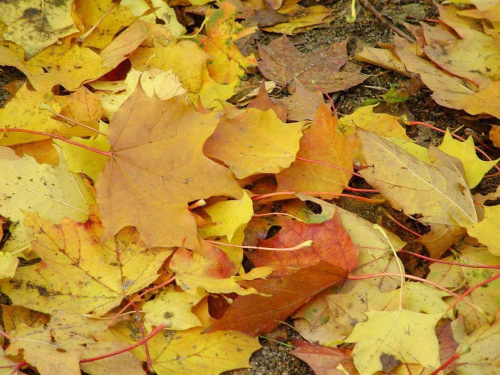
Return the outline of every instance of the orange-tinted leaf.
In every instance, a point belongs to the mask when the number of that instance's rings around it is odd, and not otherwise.
[[[351,171],[355,154],[356,142],[354,137],[345,137],[337,128],[337,116],[333,116],[326,105],[322,104],[318,108],[311,127],[304,133],[297,156],[303,158],[334,165]],[[325,165],[321,165],[300,160],[296,160],[291,167],[284,170],[276,176],[278,182],[279,190],[288,191],[312,191],[341,192],[348,183],[353,174]]]
[[[258,94],[254,100],[246,108],[254,108],[259,109],[263,111],[266,111],[271,109],[275,112],[278,117],[282,122],[286,122],[287,118],[287,109],[283,106],[269,97],[266,90],[264,81],[262,81],[259,90]]]
[[[321,259],[349,272],[357,265],[358,259],[358,247],[352,243],[349,235],[342,225],[338,212],[333,218],[320,224],[307,224],[303,222],[280,218],[278,224],[282,227],[278,234],[270,239],[260,241],[260,246],[280,248],[292,247],[308,240],[313,240],[312,246],[295,251],[275,251],[259,250],[247,253],[248,258],[257,266],[270,266],[275,268],[291,266],[303,268],[317,264]]]
[[[259,45],[259,52],[261,59],[259,62],[259,68],[264,76],[282,86],[292,83],[295,78],[308,88],[312,89],[316,87],[320,87],[326,92],[334,92],[352,87],[364,81],[366,77],[354,72],[345,72],[339,71],[347,61],[346,41],[340,43],[336,43],[308,54],[303,54],[295,48],[286,36],[274,40],[267,46]]]
[[[105,228],[105,237],[109,238],[125,226],[134,226],[138,228],[147,246],[180,246],[184,238],[188,248],[198,247],[195,219],[188,209],[188,202],[216,195],[226,195],[239,198],[243,192],[229,170],[207,158],[202,152],[203,144],[216,128],[217,113],[201,114],[185,102],[185,97],[176,97],[166,101],[149,98],[139,86],[133,94],[120,108],[113,117],[108,137],[112,144],[111,155],[97,182],[97,199]]]
[[[335,375],[358,374],[358,373],[354,366],[352,359],[351,351],[347,349],[332,348],[313,345],[305,341],[296,340],[294,342],[296,349],[292,350],[291,353],[305,362],[313,369],[316,375]]]
[[[242,282],[241,285],[254,288],[261,293],[269,295],[265,296],[255,294],[238,297],[229,308],[223,317],[208,328],[205,332],[212,332],[220,330],[237,330],[252,335],[258,335],[262,333],[271,331],[292,313],[318,293],[334,285],[341,285],[347,276],[345,271],[326,262],[320,262],[314,266],[298,270],[283,277],[272,277],[266,280],[258,280]]]

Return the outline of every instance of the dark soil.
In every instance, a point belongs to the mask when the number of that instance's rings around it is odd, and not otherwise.
[[[393,43],[393,31],[379,20],[358,1],[357,6],[357,21],[352,24],[346,23],[346,17],[350,15],[351,0],[329,0],[325,1],[305,0],[301,4],[307,6],[322,4],[332,9],[335,17],[328,28],[317,29],[291,37],[290,40],[303,52],[311,52],[318,48],[327,46],[334,42],[339,42],[349,38],[348,50],[351,56],[364,45],[376,46],[376,42]],[[491,118],[485,119],[469,116],[465,112],[453,110],[439,106],[432,100],[430,91],[423,87],[406,102],[391,106],[386,110],[408,113],[416,120],[430,123],[442,129],[457,130],[457,134],[466,137],[471,134],[490,146],[488,132],[491,124],[498,124],[499,121]],[[314,373],[309,366],[289,353],[292,340],[301,337],[289,327],[280,326],[276,341],[260,338],[264,348],[253,354],[251,361],[252,369],[233,371],[225,373],[235,375],[308,375]],[[409,78],[385,69],[352,60],[354,64],[361,66],[361,72],[370,76],[362,85],[336,94],[332,96],[339,114],[350,114],[367,99],[378,98],[385,93],[395,84],[404,87],[409,82]],[[411,4],[418,4],[425,14],[425,18],[437,18],[437,12],[432,0],[372,0],[373,6],[383,14],[404,15],[406,7]],[[340,204],[373,222],[383,220],[383,225],[397,234],[404,240],[408,237],[408,233],[403,231],[372,206],[355,201],[340,200]],[[10,92],[14,92],[23,78],[23,74],[11,67],[0,67],[0,108],[10,99]],[[431,131],[424,127],[417,126],[406,130],[410,136],[422,145],[439,144],[442,138],[441,134]],[[485,178],[473,192],[485,194],[495,190],[500,183],[500,176],[492,178]],[[407,259],[405,265],[409,272],[422,277],[427,272],[426,265],[413,259]],[[257,42],[266,44],[280,35],[259,32]],[[392,209],[391,214],[399,219],[405,219],[402,215]],[[421,19],[407,18],[411,22],[419,22]],[[494,158],[500,155],[487,151]],[[418,225],[406,222],[405,225]],[[401,29],[405,27],[396,23]],[[346,207],[353,204],[358,206]]]

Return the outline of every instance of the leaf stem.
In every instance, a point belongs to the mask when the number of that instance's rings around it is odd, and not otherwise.
[[[111,357],[117,355],[118,355],[131,350],[141,345],[149,340],[161,331],[165,327],[165,323],[160,323],[148,336],[139,341],[134,344],[122,349],[115,352],[110,353],[95,357],[91,358],[83,359],[78,363],[84,363],[91,362]]]
[[[259,195],[253,196],[251,199],[254,201],[265,199],[270,197],[282,195],[295,195],[299,193],[310,195],[330,195],[340,197],[346,197],[374,204],[380,204],[386,201],[383,199],[374,199],[348,194],[329,192],[320,192],[314,191],[312,192],[277,192]]]
[[[332,164],[324,162],[314,160],[300,157],[296,156],[296,160],[297,160],[310,163],[322,165],[326,166],[343,171],[350,174],[358,177],[363,178],[362,174],[357,173],[345,168]]]
[[[500,269],[500,266],[475,265],[465,264],[457,262],[450,262],[436,259],[404,250],[398,250],[398,252],[402,252],[413,255],[413,256],[430,261],[431,262],[457,266],[462,267],[478,268],[493,269]]]
[[[134,310],[136,314],[136,320],[137,322],[143,338],[147,337],[145,329],[141,319],[140,312],[136,304],[132,303],[131,305]],[[147,341],[146,340],[143,344],[145,353],[147,366],[147,370],[151,373],[153,373],[152,361],[150,355]]]
[[[397,225],[405,230],[419,238],[423,236],[422,235],[412,230],[401,223],[397,220],[391,215],[390,215],[388,211],[382,207],[377,208],[388,218],[392,221]]]
[[[150,288],[139,294],[130,300],[113,318],[108,324],[109,328],[119,316],[129,307],[136,301],[141,298],[145,295],[150,292],[158,289],[169,284],[175,280],[175,275],[169,279],[165,282],[158,285]]]
[[[404,273],[404,277],[413,280],[419,281],[430,285],[438,289],[447,293],[456,298],[460,297],[458,294],[451,291],[445,288],[438,284],[422,278]],[[387,272],[383,273],[364,275],[348,275],[348,280],[363,280],[373,278],[388,276],[402,276],[398,273]],[[468,301],[464,300],[463,302],[467,304],[473,308],[481,313],[486,319],[485,313],[483,309]]]
[[[312,246],[313,242],[312,240],[308,240],[301,243],[300,244],[293,247],[285,248],[279,248],[263,247],[255,246],[237,245],[229,244],[217,241],[207,240],[205,240],[205,241],[216,245],[234,247],[234,248],[251,249],[259,250],[280,251],[294,251],[299,250],[306,247]]]
[[[478,288],[488,284],[499,278],[500,278],[500,273],[497,273],[497,274],[477,284],[470,288],[460,296],[457,296],[456,300],[448,307],[447,311],[448,311],[455,307],[460,301],[464,300],[464,298],[470,294],[475,290]],[[492,319],[486,319],[489,321]],[[467,301],[462,301],[465,302]]]
[[[112,156],[112,153],[94,148],[71,140],[55,134],[42,132],[33,130],[26,129],[12,128],[8,128],[4,129],[0,129],[1,132],[24,133],[34,134],[37,135],[49,137],[55,139],[57,139],[70,144],[86,149],[95,153],[107,156]]]
[[[43,104],[39,106],[41,107],[39,108],[47,110],[50,112],[55,116],[59,117],[69,122],[71,122],[77,125],[100,134],[106,136],[106,133],[101,132],[100,130],[96,129],[72,119],[65,116],[61,114],[56,112],[56,111],[46,104]]]

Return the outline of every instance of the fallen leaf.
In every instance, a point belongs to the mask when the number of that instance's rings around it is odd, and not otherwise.
[[[332,348],[313,345],[305,341],[296,341],[294,343],[296,347],[291,353],[305,362],[313,369],[316,375],[354,375],[358,373],[353,364],[350,350],[341,348]]]
[[[194,328],[189,330],[178,332],[173,335],[157,335],[148,342],[149,349],[155,372],[159,375],[184,374],[197,374],[202,368],[205,375],[218,375],[222,372],[235,369],[251,367],[249,363],[249,356],[261,347],[257,339],[238,332],[216,332],[205,334],[202,328]],[[145,360],[142,349],[140,358]]]
[[[497,296],[500,285],[500,280],[494,280],[485,287],[474,289],[466,299],[482,309],[482,311],[477,310],[463,302],[459,302],[455,308],[457,312],[465,317],[466,326],[469,331],[484,324],[488,323],[488,321],[500,307]],[[477,268],[465,267],[461,267],[457,265],[441,264],[435,263],[430,266],[431,271],[427,277],[428,280],[436,283],[446,288],[453,290],[460,288],[468,289],[486,280],[494,275],[494,271],[490,269],[482,269],[479,273]],[[491,254],[486,247],[475,247],[470,245],[461,249],[456,255],[443,258],[443,261],[452,262],[472,266],[483,266],[496,265],[500,263],[500,258]]]
[[[407,153],[394,144],[373,133],[365,131],[357,131],[363,144],[362,151],[369,167],[360,172],[368,183],[380,191],[389,201],[394,208],[403,209],[406,215],[420,214],[424,216],[419,220],[425,223],[434,224],[454,225],[458,222],[477,223],[478,220],[470,192],[466,184],[462,165],[459,160],[444,153],[431,146],[429,150],[430,158],[435,160],[431,165],[427,165],[415,157]]]
[[[478,239],[483,244],[487,246],[489,251],[494,255],[500,256],[500,205],[495,206],[484,206],[484,219],[474,224],[467,223],[461,224],[466,228],[469,235]]]
[[[92,33],[85,38],[82,45],[86,47],[93,47],[99,49],[103,49],[111,42],[114,37],[121,29],[130,25],[136,18],[131,11],[130,6],[119,3],[117,4],[110,0],[75,0],[75,11],[81,19],[83,24],[84,30],[87,31],[96,26]]]
[[[349,235],[342,225],[338,212],[333,218],[320,224],[308,224],[279,217],[277,225],[281,226],[281,230],[272,238],[260,241],[259,246],[278,248],[292,247],[308,240],[313,240],[312,246],[295,251],[278,251],[256,250],[245,254],[256,267],[269,266],[274,268],[293,267],[303,268],[313,266],[322,260],[350,272],[357,265],[358,257],[358,248],[351,241]]]
[[[95,361],[83,363],[80,364],[82,370],[86,373],[93,375],[105,374],[110,375],[119,375],[123,374],[132,375],[143,375],[144,371],[142,367],[142,362],[127,351],[119,355],[100,359]],[[85,347],[85,358],[94,358],[103,356],[126,349],[128,345],[124,343],[114,342],[97,342],[95,343],[88,343]]]
[[[244,28],[236,21],[236,12],[235,7],[228,2],[223,2],[219,9],[208,8],[206,15],[208,20],[205,25],[206,35],[199,35],[193,38],[210,57],[208,64],[208,68],[211,78],[217,82],[223,84],[227,84],[244,75],[246,70],[257,65],[254,55],[244,56],[233,42],[246,36],[254,33],[257,29],[256,27]]]
[[[355,86],[364,81],[366,77],[357,73],[344,71],[340,71],[347,61],[346,41],[342,43],[334,43],[328,47],[322,48],[306,55],[297,50],[285,35],[280,38],[274,40],[267,46],[259,45],[259,54],[261,58],[259,62],[259,68],[262,74],[268,79],[275,81],[278,85],[285,86],[293,83],[294,79],[300,81],[306,88],[311,89],[319,87],[325,92],[334,92],[346,89]]]
[[[72,2],[62,2],[55,0],[47,0],[42,3],[36,0],[24,0],[11,3],[8,2],[0,4],[0,20],[7,26],[5,31],[2,36],[3,39],[12,41],[23,48],[28,59],[32,57],[47,47],[55,43],[59,40],[67,36],[78,32],[72,17]]]
[[[270,98],[267,92],[265,85],[265,81],[262,81],[257,95],[248,105],[247,108],[254,108],[258,109],[262,111],[273,110],[282,122],[286,122],[287,118],[287,107],[283,106],[276,100]]]
[[[134,21],[126,30],[121,33],[109,44],[100,52],[100,56],[103,60],[101,65],[112,69],[118,66],[123,61],[135,50],[136,50],[147,37],[148,30],[145,24],[140,21]]]
[[[174,37],[178,37],[186,33],[185,27],[177,20],[176,11],[165,3],[163,0],[152,0],[151,3],[153,8],[156,8],[155,14],[157,18],[161,20],[165,23],[165,27],[171,32]]]
[[[160,69],[164,71],[170,70],[179,77],[182,84],[189,92],[198,93],[202,86],[205,77],[206,67],[206,63],[210,56],[202,50],[196,43],[188,40],[182,40],[176,43],[171,43],[166,46],[143,46],[135,50],[129,58],[134,68],[143,72],[146,66]],[[184,63],[189,60],[189,64]]]
[[[157,246],[180,246],[185,238],[187,247],[192,248],[198,246],[195,220],[188,208],[188,202],[216,195],[227,195],[237,198],[241,196],[242,190],[227,169],[204,156],[202,152],[203,143],[214,132],[217,119],[217,113],[202,114],[186,103],[184,97],[176,97],[166,101],[161,101],[148,97],[139,86],[133,94],[120,108],[113,118],[108,136],[112,145],[111,150],[112,155],[108,160],[96,184],[98,202],[105,229],[104,238],[108,238],[126,226],[135,226],[148,247]],[[128,206],[127,210],[122,209],[124,203]]]
[[[23,353],[24,360],[37,368],[41,375],[65,374],[70,375],[80,375],[81,373],[79,362],[82,354],[80,351],[67,351],[61,350],[52,342],[52,338],[49,331],[42,327],[38,328],[29,327],[25,324],[21,324],[11,333],[13,340],[5,352],[8,356],[17,355],[21,349]]]
[[[96,53],[90,49],[76,45],[68,46],[64,44],[60,45],[53,45],[47,48],[29,60],[24,62],[23,50],[19,47],[4,44],[0,46],[0,65],[12,66],[17,68],[25,74],[34,88],[38,91],[45,93],[49,93],[54,86],[59,85],[70,91],[78,89],[83,83],[95,80],[111,70],[102,66],[102,58]]]
[[[301,160],[297,160],[288,168],[276,175],[279,190],[286,191],[312,191],[341,193],[353,175],[346,171],[352,171],[352,167],[356,148],[356,138],[343,135],[338,128],[336,115],[332,115],[326,104],[321,104],[310,127],[305,131],[300,143],[300,148],[296,156],[302,158],[330,165],[322,165]],[[335,169],[331,165],[337,166],[341,169]]]
[[[315,295],[332,286],[341,284],[345,279],[346,275],[345,271],[326,262],[321,262],[313,266],[279,277],[240,283],[246,287],[253,287],[260,293],[266,294],[267,296],[256,294],[238,297],[230,306],[222,318],[217,321],[204,331],[209,333],[221,330],[235,330],[255,336],[272,330],[291,314]]]
[[[233,237],[238,230],[242,230],[251,219],[253,215],[253,202],[245,191],[242,200],[231,200],[218,202],[204,209],[205,212],[209,215],[212,220],[212,223],[198,229],[199,235],[204,238],[216,236],[226,236],[228,241],[232,241]]]
[[[390,372],[400,363],[419,364],[426,368],[435,369],[440,366],[439,355],[439,346],[435,331],[436,322],[441,318],[441,314],[424,314],[402,309],[397,311],[378,311],[372,310],[367,312],[368,321],[356,324],[352,333],[346,340],[347,343],[356,343],[353,351],[354,363],[361,375],[369,375],[379,371]]]
[[[296,3],[292,3],[291,5],[285,6],[278,10],[279,13],[288,17],[287,21],[269,27],[265,27],[264,30],[270,32],[292,35],[300,32],[304,32],[311,29],[315,26],[324,25],[329,23],[326,19],[330,16],[332,10],[322,5],[311,6],[309,7],[304,7]]]
[[[203,325],[192,311],[193,306],[197,304],[204,297],[197,295],[193,295],[180,291],[176,291],[172,286],[166,290],[161,292],[155,296],[155,299],[149,301],[144,304],[141,309],[145,315],[145,326],[147,331],[151,331],[153,326],[157,326],[162,323],[165,324],[165,328],[169,330],[183,330]]]
[[[218,124],[215,131],[206,142],[203,149],[207,156],[223,161],[231,170],[237,178],[242,179],[249,176],[262,173],[276,173],[285,168],[289,167],[294,160],[299,147],[299,142],[302,135],[303,122],[287,124],[279,120],[275,112],[271,110],[265,111],[252,108],[243,111],[229,110]],[[225,147],[229,143],[233,147]]]
[[[69,172],[63,160],[58,167],[46,164],[39,164],[31,157],[26,155],[20,158],[15,155],[14,151],[8,148],[0,148],[0,178],[3,182],[0,188],[2,198],[0,212],[2,216],[11,220],[14,226],[10,228],[11,234],[10,240],[5,244],[4,251],[13,253],[29,249],[33,237],[32,230],[23,223],[26,212],[37,212],[44,219],[59,223],[66,217],[82,222],[87,220],[89,213],[89,204],[95,202],[92,193],[81,177]]]
[[[294,121],[312,120],[317,112],[318,108],[323,102],[323,94],[318,90],[311,90],[306,88],[300,81],[295,81],[295,92],[291,96],[281,99],[280,103],[284,104],[288,109],[287,114],[287,119]]]
[[[42,219],[36,214],[26,213],[25,225],[32,226],[36,239],[33,244],[33,249],[42,259],[42,263],[20,268],[13,279],[0,282],[1,291],[10,296],[13,303],[47,313],[51,313],[63,306],[66,313],[91,313],[100,316],[119,305],[123,298],[134,293],[147,286],[158,277],[156,272],[168,256],[172,253],[172,249],[147,249],[141,241],[138,232],[132,228],[125,229],[113,238],[101,243],[104,229],[96,215],[92,214],[87,223],[82,224],[69,219],[62,220],[60,225],[55,225],[48,221]]]
[[[476,152],[473,139],[470,137],[464,142],[453,139],[448,129],[439,148],[442,151],[461,160],[464,167],[466,180],[470,189],[476,187],[480,182],[488,171],[495,166],[500,159],[489,161],[484,161],[478,158]]]
[[[495,322],[490,327],[490,324],[484,324],[469,335],[460,340],[460,344],[456,352],[461,354],[457,361],[461,364],[453,370],[458,375],[493,375],[497,373],[500,366],[500,361],[497,354],[497,349],[500,342],[500,321],[497,313]]]

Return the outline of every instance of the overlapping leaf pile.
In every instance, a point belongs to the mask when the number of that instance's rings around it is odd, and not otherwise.
[[[494,349],[500,343],[498,303],[500,251],[500,206],[484,206],[484,201],[498,199],[499,193],[473,197],[470,191],[497,162],[479,160],[471,140],[461,143],[447,134],[440,146],[427,149],[413,143],[396,117],[364,107],[339,120],[324,103],[317,86],[330,93],[352,87],[366,79],[348,60],[345,41],[308,54],[301,54],[285,36],[258,47],[259,62],[253,54],[243,54],[237,45],[258,30],[256,26],[242,27],[236,15],[268,31],[291,34],[329,23],[331,11],[320,5],[304,9],[296,0],[219,3],[208,8],[203,31],[191,37],[177,20],[175,10],[161,0],[112,2],[99,0],[45,1],[42,10],[38,1],[1,2],[0,64],[18,68],[27,78],[0,113],[3,136],[0,142],[0,212],[9,235],[0,255],[4,347],[0,359],[1,373],[21,373],[27,366],[41,374],[143,374],[146,367],[159,374],[214,374],[249,366],[249,356],[260,347],[258,336],[275,328],[291,316],[298,331],[314,345],[298,340],[293,354],[309,363],[318,374],[391,372],[432,374],[441,366],[458,374],[495,374],[500,364]],[[399,40],[394,52],[402,71],[419,73],[439,104],[500,117],[495,100],[482,104],[481,97],[498,94],[498,63],[486,52],[498,49],[498,20],[490,18],[494,11],[474,0],[475,7],[458,12],[453,6],[439,6],[444,24],[412,29],[420,42],[410,47]],[[385,203],[414,217],[430,230],[420,240],[437,260],[453,245],[453,254],[432,265],[426,280],[405,274],[397,254],[406,244],[394,234],[327,201],[349,193],[352,175],[364,178],[379,194],[371,198],[351,196],[371,204]],[[471,59],[461,67],[452,56],[478,40],[474,50],[487,61]],[[258,67],[267,80],[259,89],[248,84],[244,77]],[[279,100],[269,98],[265,88],[279,86],[293,95]],[[437,74],[467,92],[432,85]],[[243,269],[244,249],[255,269]],[[484,20],[485,29],[479,29],[471,18]],[[358,174],[352,169],[355,163],[364,166]],[[244,89],[255,89],[242,100]]]

